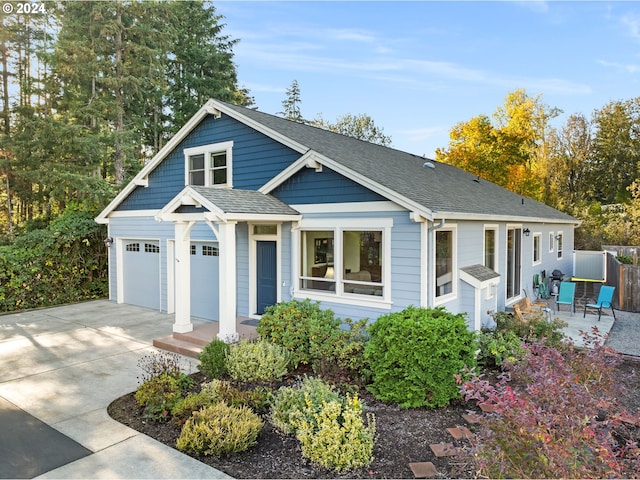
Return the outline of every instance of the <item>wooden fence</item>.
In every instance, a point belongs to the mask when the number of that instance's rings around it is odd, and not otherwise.
[[[616,255],[627,255],[633,257],[636,252],[640,253],[640,247],[624,247],[607,246],[603,247],[607,252],[607,277],[606,284],[611,285],[616,287],[615,303],[618,309],[626,311],[636,312],[640,312],[640,265],[634,265],[622,264],[616,259]]]

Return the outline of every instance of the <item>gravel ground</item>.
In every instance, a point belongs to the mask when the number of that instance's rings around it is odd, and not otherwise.
[[[605,344],[623,354],[640,358],[640,313],[637,313],[615,310],[616,319],[607,339]]]

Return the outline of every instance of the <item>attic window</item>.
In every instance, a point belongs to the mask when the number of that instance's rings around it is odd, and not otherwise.
[[[209,186],[232,187],[232,152],[233,142],[224,142],[220,143],[190,148],[184,150],[185,160],[185,185]]]

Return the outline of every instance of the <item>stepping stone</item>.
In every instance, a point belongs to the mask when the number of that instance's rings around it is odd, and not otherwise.
[[[639,416],[635,416],[628,413],[620,413],[613,416],[612,419],[616,420],[632,425],[636,426],[640,426],[640,414]]]
[[[471,439],[475,438],[475,434],[470,430],[466,427],[458,427],[459,429],[467,440],[471,440]]]
[[[454,428],[447,428],[447,431],[453,436],[455,440],[459,440],[463,438],[470,440],[476,436],[466,427],[456,427]]]
[[[437,444],[431,444],[429,445],[431,449],[436,456],[437,457],[441,457],[454,456],[459,453],[458,448],[454,447],[452,443],[441,443]]]
[[[467,414],[462,414],[462,418],[466,421],[471,424],[476,424],[480,423],[481,418],[479,415],[472,413],[465,413]]]
[[[494,406],[484,403],[480,404],[478,404],[478,405],[483,412],[487,413],[491,413],[496,411],[496,409]]]
[[[436,468],[432,462],[419,462],[417,463],[409,463],[409,466],[413,473],[416,478],[436,478],[437,474]]]

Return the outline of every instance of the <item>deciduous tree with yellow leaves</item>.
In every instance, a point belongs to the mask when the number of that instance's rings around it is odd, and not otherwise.
[[[549,121],[558,115],[559,110],[543,104],[541,95],[529,96],[524,89],[518,89],[508,94],[503,106],[497,108],[491,119],[485,115],[478,116],[454,126],[450,133],[450,143],[448,149],[437,149],[436,160],[454,165],[515,192],[543,201],[546,164],[546,137],[549,127]]]

